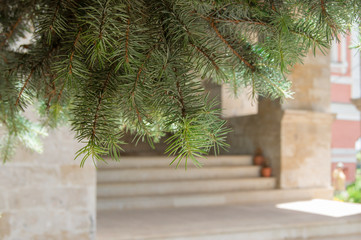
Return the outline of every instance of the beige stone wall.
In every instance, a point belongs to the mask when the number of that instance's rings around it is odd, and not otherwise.
[[[292,89],[294,92],[293,99],[286,100],[282,105],[282,109],[293,109],[306,110],[318,112],[329,112],[330,110],[330,73],[330,59],[329,55],[323,55],[319,50],[316,52],[317,56],[315,58],[311,52],[304,60],[303,64],[297,64],[294,68],[289,78],[292,82]]]
[[[283,115],[281,129],[281,151],[280,162],[281,166],[280,187],[284,189],[296,188],[329,187],[331,182],[330,176],[331,158],[331,128],[333,117],[331,114],[297,110],[286,110]]]
[[[304,64],[296,66],[290,77],[293,83],[294,99],[290,99],[281,104],[277,101],[271,101],[263,99],[259,100],[259,111],[257,115],[229,119],[229,123],[234,131],[229,136],[228,140],[231,145],[230,153],[237,153],[252,154],[258,146],[264,151],[264,156],[270,160],[274,176],[278,178],[278,187],[286,189],[299,188],[330,187],[331,137],[331,127],[333,119],[333,115],[329,113],[330,103],[330,69],[329,56],[318,52],[317,59],[311,54],[305,59]]]
[[[0,166],[0,240],[87,240],[94,239],[96,218],[95,209],[95,197],[96,175],[93,164],[90,159],[84,168],[79,168],[79,161],[74,161],[75,152],[81,147],[73,138],[73,136],[65,127],[50,133],[44,140],[44,154],[32,153],[20,147],[12,161]]]
[[[223,85],[222,87],[221,85],[221,98],[222,112],[222,116],[225,118],[229,118],[242,116],[253,115],[258,113],[258,104],[256,100],[252,99],[251,94],[250,94],[252,89],[251,87],[247,87],[242,89],[243,90],[239,92],[237,96],[234,96],[234,95],[231,91],[227,85]]]
[[[231,146],[230,151],[223,154],[253,154],[258,147],[261,148],[266,159],[272,166],[274,176],[279,177],[280,171],[280,135],[281,131],[280,129],[281,125],[282,113],[280,105],[277,101],[271,101],[267,99],[260,99],[259,104],[259,111],[257,115],[248,116],[244,117],[232,118],[228,120],[229,125],[233,131],[228,136],[227,140]]]
[[[282,106],[284,111],[282,121],[281,130],[281,156],[280,161],[281,167],[280,188],[289,188],[330,187],[331,139],[331,128],[334,117],[330,112],[330,59],[329,55],[324,55],[318,51],[315,58],[311,52],[305,60],[303,65],[299,64],[295,66],[295,68],[290,77],[295,92],[294,99],[286,101]]]

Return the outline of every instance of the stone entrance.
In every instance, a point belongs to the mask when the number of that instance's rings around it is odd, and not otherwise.
[[[332,194],[330,186],[330,144],[332,116],[329,112],[329,58],[320,54],[318,58],[308,57],[303,66],[297,66],[291,77],[294,83],[295,99],[281,104],[263,99],[259,102],[258,111],[256,115],[229,118],[229,124],[235,131],[228,137],[232,147],[225,159],[236,159],[236,166],[232,165],[234,160],[224,161],[212,160],[216,165],[211,164],[186,176],[183,169],[175,172],[171,168],[166,171],[153,169],[153,176],[173,179],[176,185],[169,185],[166,181],[158,184],[159,189],[150,184],[156,182],[144,177],[141,187],[133,182],[135,176],[142,178],[138,170],[131,167],[119,174],[118,170],[103,169],[99,170],[102,183],[115,180],[127,181],[126,185],[116,190],[108,188],[108,192],[112,194],[125,192],[129,195],[133,190],[138,194],[137,199],[145,191],[149,194],[159,195],[163,194],[165,198],[159,202],[147,199],[148,207],[156,207],[165,206],[174,207],[196,205],[215,205],[280,200],[285,200],[289,197],[304,199],[315,197],[330,198]],[[96,223],[95,219],[96,179],[95,170],[91,160],[85,170],[78,167],[79,163],[73,160],[75,151],[80,148],[66,129],[50,134],[45,141],[45,153],[41,155],[20,151],[11,163],[1,166],[0,171],[0,211],[3,215],[0,219],[0,238],[5,240],[16,239],[87,239],[94,239]],[[255,173],[256,169],[250,163],[250,156],[257,147],[261,147],[265,155],[270,161],[274,174],[272,179],[262,179]],[[137,200],[131,198],[123,208],[133,208]],[[203,176],[201,184],[194,184],[194,176]],[[117,200],[102,206],[118,206]],[[161,160],[162,166],[166,168],[170,160]],[[99,187],[98,196],[102,196],[102,192],[104,188]],[[214,181],[214,176],[221,178],[221,182]],[[215,191],[203,191],[214,187]],[[97,205],[101,209],[102,200]],[[126,179],[117,179],[118,175]],[[191,191],[191,195],[186,195],[187,191]],[[111,173],[102,174],[103,170]]]

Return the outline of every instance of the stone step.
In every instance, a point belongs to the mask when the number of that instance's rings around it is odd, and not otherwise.
[[[138,156],[134,157],[123,157],[118,161],[114,161],[109,159],[106,163],[102,162],[97,163],[98,169],[117,168],[129,169],[134,168],[157,168],[161,167],[166,168],[175,168],[176,163],[171,166],[168,166],[174,158],[161,156],[151,156],[147,157],[143,156]],[[241,166],[252,165],[252,156],[246,155],[224,155],[220,156],[209,156],[205,159],[198,160],[203,164],[203,167],[220,166]],[[195,166],[189,159],[187,166],[189,168],[194,168]],[[185,162],[183,159],[178,168],[184,168]]]
[[[165,236],[156,238],[158,240],[227,240],[361,240],[361,232],[360,230],[361,220],[355,221],[340,221],[339,223],[309,224],[294,224],[286,226],[274,226],[270,228],[264,228],[260,227],[228,232],[222,232],[215,234],[206,234],[196,235],[185,234],[182,236]],[[148,240],[155,239],[142,236],[141,238],[132,237],[135,240]],[[351,232],[356,234],[338,234],[341,232]],[[122,240],[122,238],[118,239],[116,238],[113,240]]]
[[[121,197],[98,197],[97,206],[98,210],[116,210],[139,209],[166,208],[204,206],[209,206],[246,203],[277,202],[281,201],[283,202],[299,200],[308,200],[314,198],[331,198],[333,193],[332,189],[295,189],[289,190],[269,189],[267,190],[230,191],[226,192],[205,193],[180,194],[157,196]]]
[[[360,233],[356,234],[351,234],[341,235],[335,236],[337,235],[331,235],[323,237],[314,237],[307,239],[310,240],[360,240],[361,238],[361,230]],[[302,240],[300,238],[296,240]],[[361,224],[360,225],[361,227]]]
[[[241,166],[221,167],[213,166],[215,167],[201,168],[190,168],[186,170],[182,169],[164,168],[131,169],[102,169],[98,170],[97,175],[97,183],[122,182],[149,181],[170,181],[179,180],[202,179],[210,179],[233,178],[243,178],[258,177],[260,174],[260,166]]]
[[[147,183],[143,182],[121,183],[100,183],[97,187],[97,193],[98,197],[107,197],[118,196],[120,197],[131,196],[165,195],[170,194],[184,194],[201,193],[225,191],[257,190],[264,189],[274,189],[276,183],[274,178],[245,178],[241,179],[222,179],[216,180],[212,179],[180,181],[158,182],[149,182]]]

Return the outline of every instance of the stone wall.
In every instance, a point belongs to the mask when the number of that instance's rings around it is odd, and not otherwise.
[[[286,110],[289,109],[293,109],[311,111],[328,113],[330,112],[331,94],[330,69],[330,59],[329,55],[325,55],[316,50],[317,58],[311,52],[304,60],[303,64],[297,64],[293,69],[292,74],[290,74],[289,78],[292,83],[292,89],[294,92],[293,99],[288,99],[282,104],[282,108]]]
[[[293,89],[295,93],[294,98],[289,100],[282,105],[283,112],[284,111],[281,128],[281,165],[280,188],[299,188],[322,187],[329,188],[331,183],[330,175],[331,157],[331,128],[334,117],[330,112],[331,92],[330,88],[331,84],[330,79],[330,57],[317,51],[317,58],[310,53],[304,61],[303,65],[300,64],[296,65],[290,77],[293,84]]]
[[[19,148],[14,158],[5,164],[0,165],[0,240],[87,240],[94,239],[95,235],[96,213],[95,209],[96,201],[96,171],[90,159],[84,168],[79,168],[79,161],[74,161],[75,152],[81,147],[74,139],[72,135],[65,127],[50,133],[44,140],[44,150],[43,154],[32,153],[27,150]]]
[[[281,131],[281,155],[280,162],[281,166],[280,187],[284,189],[305,188],[315,188],[330,187],[331,181],[330,177],[331,157],[331,126],[334,118],[331,114],[316,112],[296,110],[289,110],[284,112],[282,120]]]
[[[230,118],[228,121],[229,127],[233,130],[228,136],[227,140],[231,146],[228,152],[224,152],[223,154],[254,154],[257,148],[261,149],[267,161],[272,167],[274,176],[279,176],[279,171],[280,163],[279,165],[280,153],[280,138],[281,130],[280,132],[282,113],[280,105],[277,101],[269,101],[271,100],[260,98],[258,107],[259,111],[257,115],[245,116],[247,117]]]
[[[290,76],[293,83],[294,99],[289,99],[281,105],[278,101],[271,101],[260,98],[259,105],[259,111],[257,115],[229,119],[229,123],[234,131],[228,137],[231,147],[230,153],[252,154],[258,146],[263,150],[265,157],[269,159],[273,170],[273,174],[278,180],[278,186],[283,189],[308,188],[330,188],[331,138],[331,127],[333,120],[333,116],[330,112],[330,69],[329,56],[318,52],[316,58],[311,54],[306,58],[303,65],[297,65]]]

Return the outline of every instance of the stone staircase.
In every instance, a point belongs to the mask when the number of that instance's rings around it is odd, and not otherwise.
[[[275,188],[276,182],[274,178],[264,178],[260,177],[260,166],[252,166],[252,156],[231,156],[209,157],[203,161],[204,165],[202,168],[197,168],[191,163],[188,164],[188,169],[186,171],[182,165],[177,169],[168,165],[171,161],[171,158],[163,157],[124,157],[118,162],[110,161],[106,164],[103,163],[98,165],[97,177],[97,202],[98,210],[112,210],[135,209],[166,207],[194,206],[217,205],[236,202],[252,202],[258,199],[268,199],[278,194]]]

